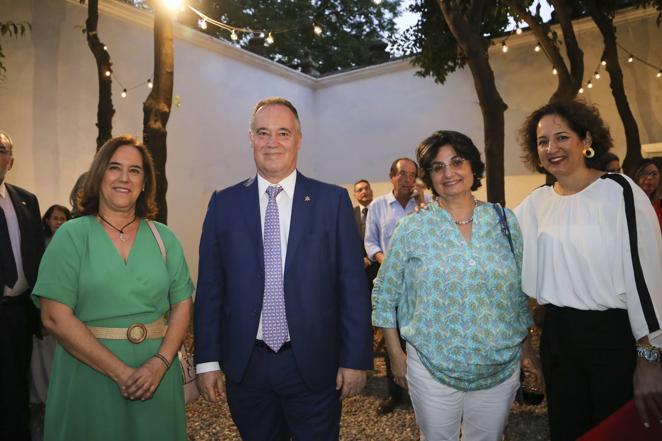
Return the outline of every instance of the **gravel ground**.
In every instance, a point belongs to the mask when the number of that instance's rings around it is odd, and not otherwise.
[[[389,441],[412,441],[420,439],[413,411],[409,408],[397,409],[391,414],[384,416],[378,415],[377,410],[379,403],[387,394],[384,363],[382,358],[378,356],[375,360],[375,370],[370,373],[366,387],[361,395],[344,401],[341,423],[341,441],[366,441],[370,440]],[[241,439],[235,426],[230,417],[227,404],[213,405],[201,399],[187,405],[188,428],[190,440],[195,441],[232,441]],[[537,406],[513,405],[505,435],[505,441],[547,441],[549,437],[546,415],[546,403]]]

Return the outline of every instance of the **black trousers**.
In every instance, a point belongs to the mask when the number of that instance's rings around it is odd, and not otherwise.
[[[541,358],[546,385],[551,441],[573,441],[618,409],[633,397],[633,376],[636,363],[635,341],[631,331],[627,311],[619,309],[600,311],[587,311],[545,304],[545,318],[541,339]]]
[[[29,424],[29,371],[32,348],[33,313],[28,294],[24,294],[18,298],[2,298],[0,308],[0,441],[30,441]]]

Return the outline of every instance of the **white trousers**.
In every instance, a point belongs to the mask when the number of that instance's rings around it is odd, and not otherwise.
[[[462,441],[500,441],[506,424],[510,409],[519,385],[519,368],[512,376],[502,383],[490,389],[464,392],[442,384],[431,375],[420,360],[417,351],[407,343],[407,382],[416,418],[421,434],[421,440],[432,441],[458,441],[462,427]]]

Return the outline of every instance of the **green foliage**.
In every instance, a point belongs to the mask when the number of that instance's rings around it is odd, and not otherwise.
[[[9,38],[23,36],[27,31],[31,30],[31,24],[28,22],[17,22],[19,23],[9,21],[5,22],[0,22],[0,43],[2,38],[9,37]],[[3,51],[2,44],[0,44],[0,81],[5,78],[6,67],[3,63],[3,59],[6,57]]]
[[[445,82],[448,75],[465,65],[466,59],[456,40],[447,25],[436,0],[417,0],[408,8],[413,12],[420,14],[419,21],[412,27],[408,29],[393,41],[394,49],[406,56],[412,56],[412,64],[420,68],[415,74],[422,77],[433,77],[436,83],[441,84]],[[504,32],[508,24],[508,9],[499,1],[486,2],[481,25],[485,39],[486,45],[490,43],[490,39]],[[459,1],[459,7],[466,8],[469,1]]]
[[[253,34],[239,34],[238,44],[245,49],[297,70],[313,75],[332,73],[340,70],[370,65],[388,60],[391,56],[386,50],[386,42],[396,31],[394,20],[401,0],[383,0],[378,6],[371,0],[202,0],[200,9],[210,17],[233,26],[256,30]],[[206,32],[231,42],[229,32],[209,25]],[[274,41],[271,45],[266,42],[267,35],[260,35],[259,30],[271,30]],[[314,24],[322,27],[322,34],[316,36],[313,29]]]

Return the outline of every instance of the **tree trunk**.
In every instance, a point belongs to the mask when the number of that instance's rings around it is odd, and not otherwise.
[[[613,25],[613,18],[603,11],[597,1],[587,0],[585,4],[588,11],[602,34],[604,43],[604,58],[606,62],[606,68],[610,76],[610,85],[617,109],[625,130],[626,146],[626,155],[622,163],[623,171],[631,177],[638,164],[642,161],[641,144],[637,123],[630,108],[624,86],[623,79],[623,74],[619,63],[615,29]]]
[[[436,0],[449,28],[465,55],[472,74],[483,118],[484,128],[487,198],[491,202],[498,202],[505,205],[504,170],[504,114],[507,107],[497,90],[493,71],[489,63],[488,47],[482,33],[482,25],[483,1],[473,1],[464,16],[461,11],[462,7],[449,0]]]
[[[166,223],[168,214],[166,196],[168,184],[166,174],[167,147],[166,142],[167,135],[166,126],[171,112],[174,77],[174,52],[172,26],[171,19],[163,7],[159,6],[155,9],[154,28],[154,75],[153,87],[143,106],[144,119],[143,124],[143,139],[154,160],[156,183],[156,202],[159,210],[156,218],[159,222]]]
[[[504,2],[518,18],[526,22],[539,43],[545,55],[557,71],[558,82],[557,88],[550,98],[548,102],[571,100],[575,98],[582,83],[584,70],[583,53],[577,42],[572,23],[572,16],[570,7],[565,0],[550,0],[555,8],[556,14],[562,29],[566,52],[571,67],[568,67],[562,55],[558,46],[550,36],[552,31],[549,25],[540,21],[534,17],[520,0],[504,0]]]
[[[99,38],[97,33],[98,21],[98,0],[89,0],[88,5],[88,16],[86,20],[86,33],[88,45],[96,61],[99,89],[99,96],[97,114],[97,123],[98,133],[96,141],[97,146],[97,150],[109,139],[112,137],[112,119],[115,112],[112,101],[112,78],[105,73],[111,71],[110,55]]]

